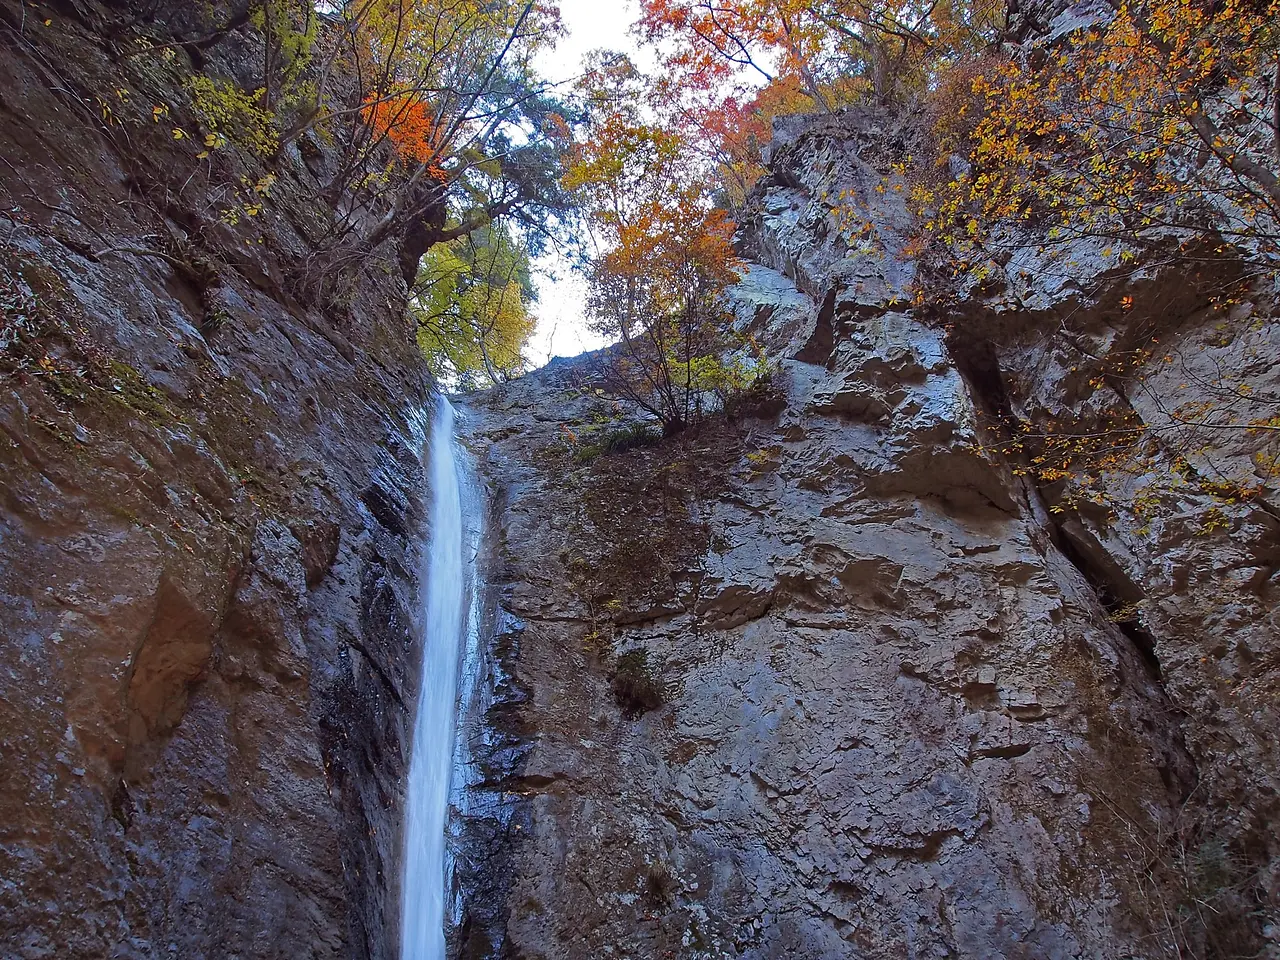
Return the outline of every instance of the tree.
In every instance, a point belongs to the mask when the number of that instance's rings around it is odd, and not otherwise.
[[[177,39],[148,45],[148,53],[176,45],[190,53],[197,70],[189,86],[210,152],[234,142],[260,156],[265,164],[310,133],[337,148],[339,159],[319,194],[336,213],[332,225],[319,240],[324,252],[312,262],[317,279],[340,277],[344,269],[390,246],[407,283],[414,282],[419,257],[437,243],[447,243],[502,217],[519,222],[535,246],[566,207],[558,182],[558,152],[544,134],[550,122],[566,111],[530,66],[534,54],[554,42],[561,30],[555,7],[533,0],[343,0],[318,6],[299,0],[251,0],[227,10],[174,9],[167,20]],[[236,65],[236,76],[211,74],[210,52],[234,35],[258,56]]]
[[[655,91],[669,114],[678,119],[694,147],[713,159],[725,186],[725,202],[735,210],[765,171],[761,148],[771,140],[773,118],[783,115],[832,112],[854,103],[899,101],[927,89],[947,66],[984,48],[998,37],[1005,20],[1003,0],[934,0],[925,4],[907,0],[735,0],[713,3],[702,0],[644,0],[639,30],[661,55],[665,78]]]
[[[923,85],[931,71],[960,55],[979,49],[994,38],[1004,19],[1004,5],[993,0],[959,0],[955,2],[896,0],[643,0],[641,26],[645,38],[669,49],[664,64],[676,85],[703,88],[728,83],[747,73],[767,82],[785,77],[799,83],[820,109],[828,111],[853,98],[856,88],[884,102]]]
[[[478,0],[349,0],[336,10],[335,44],[329,55],[357,78],[357,95],[340,104],[326,102],[327,71],[318,78],[318,93],[311,115],[289,133],[293,137],[314,124],[344,121],[351,127],[344,165],[328,186],[328,195],[345,209],[338,235],[348,248],[361,253],[394,238],[402,273],[412,283],[420,256],[437,243],[448,243],[500,218],[515,218],[534,242],[546,228],[546,216],[564,209],[554,173],[558,157],[542,131],[562,109],[529,66],[533,55],[561,32],[555,8],[535,2],[482,2]],[[389,148],[396,159],[395,169],[378,162]]]
[[[619,343],[609,355],[602,373],[608,391],[660,420],[667,434],[682,430],[733,391],[740,389],[759,372],[756,356],[726,359],[734,344],[723,291],[739,277],[731,242],[734,226],[724,211],[713,206],[705,168],[680,132],[643,120],[640,108],[648,83],[624,57],[605,58],[582,85],[591,116],[586,138],[569,146],[564,184],[578,196],[604,249],[590,264],[590,308],[598,331]]]
[[[523,247],[501,225],[491,224],[457,240],[433,246],[424,256],[410,301],[410,311],[418,326],[418,339],[436,378],[463,386],[500,382],[523,371],[523,351],[535,324],[528,307],[534,297],[528,257]]]

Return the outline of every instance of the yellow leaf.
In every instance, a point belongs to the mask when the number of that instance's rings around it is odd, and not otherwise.
[[[187,135],[184,131],[179,128],[173,128],[172,134],[174,140],[180,140],[185,139]]]

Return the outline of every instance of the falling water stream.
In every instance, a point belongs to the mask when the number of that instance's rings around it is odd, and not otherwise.
[[[423,604],[425,608],[422,677],[413,734],[406,804],[401,943],[401,960],[443,960],[445,953],[445,921],[448,862],[445,838],[451,777],[455,763],[454,745],[460,670],[472,588],[473,562],[470,549],[475,531],[464,522],[464,507],[468,500],[462,465],[455,449],[453,406],[440,396],[432,426],[430,443],[431,523]]]

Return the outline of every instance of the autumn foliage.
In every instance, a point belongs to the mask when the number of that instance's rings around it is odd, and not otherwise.
[[[430,107],[417,95],[410,93],[383,95],[371,92],[364,100],[361,116],[376,138],[386,138],[393,146],[397,154],[405,163],[426,165],[429,175],[438,180],[447,181],[448,176],[441,165],[446,147]]]
[[[999,272],[1024,244],[1094,238],[1120,268],[1150,249],[1230,248],[1260,271],[1280,256],[1280,110],[1277,104],[1280,0],[1114,0],[1052,32],[1033,19],[1056,11],[990,0],[641,0],[636,35],[650,44],[661,69],[646,79],[619,58],[596,57],[568,104],[538,79],[531,64],[562,32],[554,5],[536,1],[367,0],[324,7],[253,0],[249,24],[262,38],[260,78],[198,78],[190,86],[206,160],[234,141],[267,161],[308,135],[343,144],[341,162],[322,190],[336,213],[316,272],[328,277],[395,242],[404,278],[413,284],[420,258],[435,246],[446,248],[503,219],[520,223],[508,240],[534,245],[573,203],[579,204],[599,246],[590,255],[595,320],[632,350],[637,397],[675,427],[715,397],[697,387],[704,358],[736,351],[721,295],[735,278],[731,221],[749,207],[777,117],[806,113],[836,115],[850,104],[933,105],[932,149],[896,159],[892,187],[909,190],[921,231],[907,251],[941,260],[957,277]],[[831,220],[850,236],[861,214],[833,196]],[[240,206],[251,217],[261,209],[261,197],[245,195]]]
[[[567,146],[564,182],[584,206],[601,250],[589,263],[590,307],[598,331],[618,343],[603,372],[608,388],[616,396],[659,419],[667,433],[682,430],[757,375],[755,356],[731,357],[735,345],[723,294],[738,278],[738,262],[732,247],[733,223],[714,202],[705,164],[682,131],[650,121],[638,106],[648,83],[621,57],[600,64],[583,82],[583,94],[594,110],[584,138]]]
[[[503,227],[491,224],[449,243],[436,245],[424,256],[410,299],[410,313],[417,325],[419,343],[436,379],[460,388],[498,383],[524,372],[524,348],[533,332],[534,318],[531,308],[533,293],[528,255],[523,245]]]
[[[724,189],[724,202],[736,208],[763,173],[762,147],[770,141],[772,121],[780,115],[830,113],[855,103],[899,101],[917,95],[936,81],[939,70],[993,41],[1004,16],[1003,3],[987,0],[921,4],[907,0],[868,3],[861,0],[734,0],[720,4],[698,0],[643,0],[639,32],[660,51],[664,76],[654,91],[690,132],[693,145],[715,161]]]
[[[1147,0],[1095,9],[1045,40],[1014,44],[1010,8],[990,0],[925,4],[852,0],[644,0],[640,29],[646,38],[662,47],[664,77],[654,93],[683,123],[691,142],[715,162],[728,206],[739,206],[763,172],[762,154],[774,116],[835,110],[850,102],[899,100],[935,104],[935,148],[924,156],[900,156],[896,189],[908,183],[923,231],[911,250],[945,249],[957,272],[989,270],[1025,239],[1024,226],[1054,242],[1094,236],[1119,263],[1150,244],[1191,243],[1210,235],[1258,263],[1273,261],[1280,249],[1280,70],[1280,4],[1273,0]],[[834,219],[856,230],[858,211],[836,209]]]
[[[968,89],[959,91],[960,110],[943,113],[939,129],[941,158],[957,153],[968,158],[969,168],[936,189],[921,188],[916,196],[929,232],[943,238],[964,261],[980,261],[997,249],[1020,243],[1016,228],[1036,222],[1053,241],[1092,236],[1111,242],[1105,253],[1119,262],[1152,243],[1193,242],[1211,232],[1261,263],[1280,253],[1280,183],[1276,176],[1280,146],[1269,82],[1280,2],[1264,6],[1233,0],[1209,6],[1188,0],[1154,0],[1145,4],[1121,5],[1113,16],[1021,58],[988,60],[966,77]]]
[[[851,87],[881,99],[892,99],[942,61],[985,43],[1003,13],[1003,6],[987,0],[973,0],[967,3],[917,3],[912,0],[734,0],[722,3],[705,0],[644,0],[641,26],[646,38],[668,49],[664,64],[677,83],[704,88],[752,74],[767,81],[794,77],[823,110],[837,106],[835,93],[843,87],[845,100],[853,95]]]

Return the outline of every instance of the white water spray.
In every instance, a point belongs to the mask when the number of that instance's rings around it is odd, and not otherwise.
[[[401,960],[443,960],[445,953],[444,929],[446,874],[445,831],[452,769],[459,667],[467,602],[469,565],[463,557],[464,535],[459,465],[454,448],[454,410],[447,400],[440,396],[431,432],[431,531],[426,576],[423,672],[412,742],[409,778],[407,783],[401,941]]]

